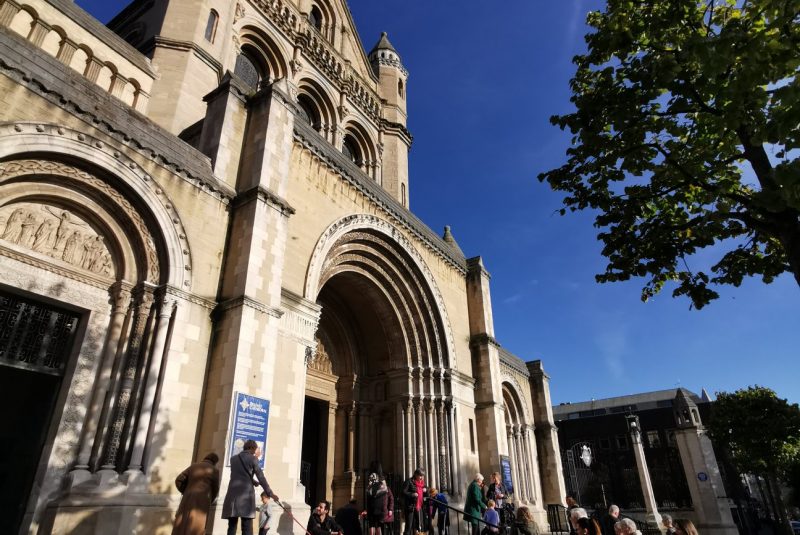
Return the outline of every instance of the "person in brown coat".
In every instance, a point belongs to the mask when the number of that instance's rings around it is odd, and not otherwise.
[[[216,453],[209,453],[202,461],[191,465],[176,478],[175,485],[182,494],[182,498],[178,508],[171,535],[204,535],[209,508],[218,494],[220,486],[220,475],[216,465],[219,459]]]

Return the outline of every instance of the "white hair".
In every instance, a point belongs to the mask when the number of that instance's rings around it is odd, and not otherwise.
[[[570,517],[574,520],[576,520],[580,518],[588,518],[588,514],[586,510],[584,508],[578,507],[573,509],[572,509],[570,513]]]
[[[637,527],[634,521],[628,518],[625,518],[615,523],[614,528],[616,533],[629,534],[633,535],[637,532]]]
[[[610,514],[619,513],[620,509],[617,505],[613,504],[609,507],[608,511]]]
[[[484,480],[484,476],[480,473],[476,473],[475,477],[475,481],[482,481]]]

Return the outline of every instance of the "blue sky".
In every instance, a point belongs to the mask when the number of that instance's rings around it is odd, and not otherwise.
[[[499,343],[526,360],[541,358],[552,379],[553,402],[580,401],[681,386],[697,391],[733,390],[753,384],[768,386],[793,402],[800,402],[800,290],[792,278],[786,275],[769,286],[752,279],[738,288],[723,289],[721,298],[701,311],[689,310],[689,301],[662,294],[646,304],[639,300],[641,281],[598,285],[593,276],[605,268],[591,214],[554,215],[562,198],[536,180],[537,173],[563,164],[568,137],[547,122],[550,115],[570,111],[568,82],[574,70],[570,58],[584,49],[585,14],[603,6],[599,0],[434,0],[350,0],[349,4],[367,51],[386,30],[411,74],[408,86],[409,127],[415,137],[410,157],[410,200],[412,210],[437,232],[448,224],[467,257],[481,255],[492,277],[495,328]],[[104,22],[127,2],[121,1],[77,0],[79,4]]]

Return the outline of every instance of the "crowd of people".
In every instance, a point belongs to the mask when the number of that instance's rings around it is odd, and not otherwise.
[[[359,509],[355,498],[332,515],[330,502],[321,500],[313,510],[305,528],[308,535],[392,535],[395,523],[395,498],[379,463],[373,463],[366,484],[364,509]],[[267,535],[270,529],[271,500],[281,506],[278,497],[271,489],[260,466],[260,449],[255,441],[247,440],[241,452],[230,458],[230,480],[222,507],[222,518],[228,520],[228,535],[235,535],[240,527],[242,535],[253,535],[253,521],[258,514],[258,535]],[[477,473],[466,489],[463,519],[471,528],[471,535],[539,535],[541,531],[528,507],[522,506],[515,509],[499,473],[493,472],[487,485],[482,474]],[[220,458],[211,452],[200,462],[192,464],[176,478],[175,484],[182,497],[173,526],[173,535],[204,535],[208,512],[220,489],[220,475],[216,465]],[[424,470],[418,468],[401,486],[404,519],[403,535],[449,535],[451,511],[447,494],[427,485]],[[605,515],[592,517],[578,504],[573,495],[567,495],[566,502],[571,535],[642,535],[634,521],[622,515],[617,505],[611,505]],[[663,515],[663,525],[666,535],[699,535],[691,521]],[[261,485],[260,504],[256,506],[255,489]],[[367,534],[363,534],[362,523],[366,524]]]
[[[613,504],[609,507],[605,516],[590,517],[586,510],[579,506],[573,494],[566,495],[567,513],[570,525],[570,535],[642,535],[633,519],[623,516],[618,506]],[[667,535],[698,535],[698,531],[691,520],[685,519],[674,519],[666,513],[662,518],[663,532]]]

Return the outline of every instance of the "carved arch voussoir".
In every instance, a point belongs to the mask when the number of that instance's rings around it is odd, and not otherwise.
[[[425,284],[433,296],[446,336],[445,344],[450,368],[456,369],[456,358],[454,337],[445,302],[439,289],[432,272],[412,242],[407,239],[399,229],[386,220],[370,214],[353,214],[342,218],[331,224],[321,235],[311,256],[307,270],[304,297],[315,302],[321,288],[325,270],[331,263],[329,256],[331,250],[335,248],[343,236],[348,233],[369,230],[380,233],[403,250],[412,260],[415,266],[422,275]]]
[[[0,175],[0,181],[16,176],[40,173],[52,174],[60,173],[98,189],[115,201],[139,229],[144,229],[142,236],[147,237],[148,273],[147,278],[153,282],[164,282],[184,290],[191,289],[192,254],[184,226],[178,213],[167,194],[154,178],[143,169],[139,164],[124,153],[126,147],[118,148],[92,135],[62,126],[46,123],[18,122],[14,123],[0,123],[0,159],[5,160]],[[83,169],[58,161],[65,158],[82,160],[95,167],[99,167],[123,182],[139,195],[145,205],[149,207],[157,225],[160,236],[154,236],[138,212],[124,195],[108,181]],[[169,259],[169,266],[159,266],[156,243],[162,243],[165,250],[163,256]],[[34,152],[43,159],[27,159],[25,154]]]
[[[525,424],[533,424],[533,414],[528,404],[525,392],[522,388],[516,377],[509,373],[502,370],[500,378],[501,384],[506,383],[510,386],[515,399],[518,400],[524,421],[519,422]]]

